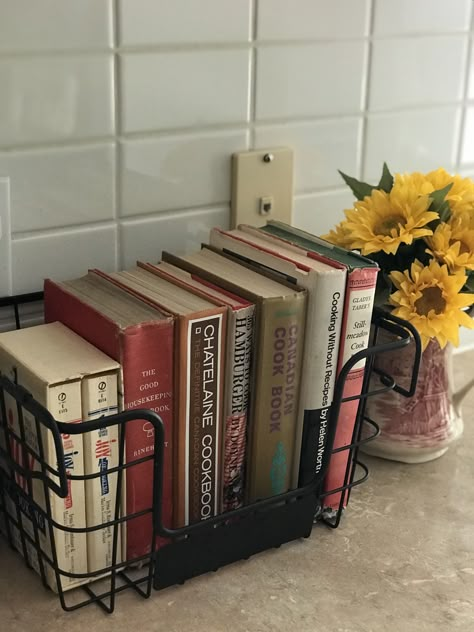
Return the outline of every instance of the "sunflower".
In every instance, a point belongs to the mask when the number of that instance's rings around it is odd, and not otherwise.
[[[451,211],[456,214],[462,212],[467,212],[474,216],[474,182],[469,178],[464,178],[458,175],[450,175],[443,167],[425,174],[418,172],[414,172],[410,174],[395,174],[395,185],[403,185],[408,186],[416,190],[419,195],[429,195],[435,191],[443,189],[450,184],[452,185],[445,198],[448,201]]]
[[[416,328],[420,334],[423,350],[431,339],[436,338],[442,348],[449,342],[457,346],[459,342],[459,326],[463,325],[469,328],[474,328],[474,320],[461,310],[474,302],[474,294],[459,293],[467,279],[466,275],[459,272],[450,276],[447,265],[441,265],[434,258],[426,267],[417,260],[413,262],[410,269],[403,272],[394,271],[389,275],[397,290],[389,297],[389,303],[394,307],[393,314],[411,322]]]
[[[447,264],[450,272],[460,272],[466,270],[474,270],[474,229],[472,219],[465,213],[460,213],[453,216],[448,223],[441,223],[436,229],[433,235],[425,238],[429,247],[427,251],[443,263]]]
[[[362,254],[367,255],[382,251],[388,254],[395,254],[401,243],[411,244],[414,239],[432,234],[432,230],[427,227],[428,222],[439,218],[438,213],[427,211],[431,201],[428,196],[420,196],[415,188],[401,184],[395,184],[389,194],[382,190],[374,189],[370,196],[366,196],[363,201],[355,202],[355,209],[344,211],[347,219],[344,229],[352,234],[352,248],[361,250]]]
[[[353,239],[350,232],[347,227],[347,220],[343,220],[335,226],[335,228],[325,235],[322,235],[322,239],[324,239],[338,246],[349,249],[353,249],[352,248]]]

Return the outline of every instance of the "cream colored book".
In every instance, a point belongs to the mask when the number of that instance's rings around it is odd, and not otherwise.
[[[117,473],[108,474],[109,470],[119,465],[119,430],[117,425],[113,425],[84,433],[84,466],[86,475],[100,473],[100,477],[85,480],[87,527],[94,527],[107,523],[115,519],[117,492]],[[84,378],[82,382],[82,420],[87,421],[118,413],[118,370]],[[114,528],[110,526],[88,532],[87,538],[88,560],[89,573],[110,567],[113,562],[113,546]],[[120,530],[118,527],[116,564],[122,560],[121,549]]]
[[[83,377],[104,372],[104,367],[114,370],[118,365],[59,322],[0,334],[0,372],[29,391],[36,401],[46,408],[56,420],[69,423],[79,423],[82,419],[81,389]],[[32,538],[34,534],[30,514],[39,508],[45,511],[49,502],[53,521],[62,527],[78,529],[86,527],[85,485],[83,480],[68,480],[68,492],[66,498],[61,498],[52,491],[45,492],[43,482],[38,479],[27,480],[17,474],[16,481],[20,491],[23,530]],[[87,537],[85,533],[72,532],[54,527],[53,533],[58,566],[62,573],[83,574],[88,573],[87,552]],[[38,435],[35,417],[21,407],[26,444],[39,456],[41,443],[46,463],[53,468],[57,468],[57,457],[52,433],[43,426]],[[59,578],[48,561],[53,558],[49,522],[38,521],[39,527],[38,532],[47,584],[57,592],[57,579],[61,581],[62,590],[68,590],[88,580],[83,578],[71,578],[60,573]],[[66,472],[70,475],[83,476],[84,470],[83,435],[63,434],[62,439]],[[11,431],[19,437],[21,429],[17,404],[10,395],[5,394],[7,418]],[[28,462],[24,464],[19,443],[12,439],[13,458],[27,469],[36,470],[41,469],[40,463],[30,454]],[[56,475],[48,474],[54,481],[58,482]]]

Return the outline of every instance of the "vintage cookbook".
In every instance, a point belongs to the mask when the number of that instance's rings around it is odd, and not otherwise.
[[[173,314],[176,320],[175,353],[174,357],[176,400],[174,469],[175,477],[174,495],[175,501],[175,518],[178,526],[194,523],[218,514],[221,510],[222,477],[223,413],[223,394],[227,308],[194,293],[139,266],[130,270],[103,275],[139,297],[151,302]]]
[[[101,473],[99,477],[85,480],[87,527],[93,527],[107,523],[115,519],[117,504],[120,500],[117,496],[117,474],[107,472],[119,465],[119,432],[116,424],[88,432],[83,434],[84,450],[84,469],[86,475]],[[92,376],[85,377],[82,381],[82,414],[83,422],[118,413],[118,394],[120,373],[119,368],[114,371],[108,371]],[[91,531],[87,535],[88,567],[90,573],[111,566],[113,562],[114,529],[110,526]],[[122,562],[120,530],[117,526],[116,563]]]
[[[122,372],[120,393],[123,399],[123,410],[149,408],[158,413],[163,421],[165,432],[163,499],[163,519],[166,526],[172,526],[172,467],[173,371],[174,323],[171,315],[134,297],[94,273],[90,272],[80,279],[64,282],[45,281],[45,321],[60,320],[121,364]],[[148,555],[152,549],[152,522],[153,460],[149,460],[127,468],[122,484],[126,499],[122,510],[126,516],[146,511],[143,515],[125,521],[122,536],[123,559],[131,561]],[[148,422],[138,419],[126,424],[125,433],[125,462],[130,463],[154,454],[155,435],[153,426]],[[158,538],[157,546],[166,540]]]
[[[265,239],[257,229],[243,225],[236,229],[229,231],[216,228],[211,231],[210,243],[225,252],[234,253],[244,259],[277,271],[308,291],[305,336],[305,350],[301,383],[301,391],[296,433],[293,478],[294,486],[310,483],[321,467],[337,366],[346,279],[346,270],[344,266],[330,263],[323,257],[317,259],[291,246]]]
[[[226,305],[228,310],[224,399],[225,429],[224,433],[222,511],[227,511],[241,507],[244,503],[245,467],[247,436],[247,424],[249,412],[249,395],[255,312],[254,304],[199,277],[163,261],[156,264],[141,264],[148,270],[172,279],[174,283],[181,284],[185,287],[204,296],[220,305]]]
[[[367,348],[369,343],[370,329],[378,267],[376,263],[358,254],[333,245],[315,236],[282,223],[272,221],[260,230],[263,234],[268,234],[298,246],[315,255],[330,258],[346,267],[347,271],[347,284],[338,365],[338,373],[347,361],[356,353]],[[341,405],[334,443],[334,449],[351,444],[359,404],[358,400],[345,402]],[[326,492],[343,486],[350,471],[349,451],[342,451],[332,455],[324,486]],[[346,379],[342,398],[359,396],[362,390],[366,362],[362,360],[353,367]],[[342,501],[342,507],[346,506],[347,494],[335,493],[324,498],[324,507],[337,511]]]
[[[80,423],[82,419],[81,392],[82,381],[88,377],[107,371],[117,371],[118,365],[109,358],[59,322],[48,324],[0,334],[0,371],[8,377],[28,390],[36,400],[46,408],[57,421],[72,423]],[[29,486],[24,477],[16,476],[17,483],[34,502],[45,511],[49,501],[53,520],[63,527],[82,528],[87,527],[86,518],[85,486],[83,480],[68,480],[68,496],[64,500],[49,490],[46,498],[43,483],[35,478]],[[54,535],[58,566],[63,572],[80,574],[88,572],[87,537],[85,533],[73,533],[55,527]],[[56,453],[51,433],[44,426],[38,436],[35,418],[23,408],[23,422],[26,443],[39,455],[41,443],[44,450],[46,463],[56,467]],[[62,435],[66,470],[70,475],[80,476],[84,474],[84,455],[82,435]],[[16,403],[11,396],[5,395],[8,425],[18,437],[21,431],[20,419]],[[52,550],[47,523],[40,522],[39,534],[41,550],[51,559]],[[26,464],[13,436],[13,454],[17,450],[17,460],[29,469],[40,469],[40,464],[31,454]],[[44,562],[47,582],[53,590],[57,590],[55,574],[51,566]],[[66,590],[84,582],[84,580],[61,576],[62,588]],[[31,520],[24,511],[26,532],[33,536]]]
[[[237,260],[206,247],[199,252],[180,258],[164,252],[163,259],[245,298],[256,305],[255,350],[251,396],[251,413],[249,423],[249,443],[247,465],[247,497],[250,502],[285,492],[292,487],[292,472],[303,347],[303,339],[306,310],[306,290],[278,280],[270,273],[261,274]]]

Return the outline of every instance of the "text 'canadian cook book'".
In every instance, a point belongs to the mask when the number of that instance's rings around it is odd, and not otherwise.
[[[269,275],[260,274],[246,265],[205,247],[199,252],[179,258],[164,252],[162,259],[243,297],[256,305],[255,348],[251,396],[251,411],[248,432],[249,441],[247,463],[247,494],[249,502],[282,493],[291,488],[297,409],[298,404],[306,305],[306,291],[286,283],[277,281]]]
[[[346,281],[346,271],[344,266],[330,263],[326,258],[310,254],[298,248],[282,242],[274,243],[254,228],[242,225],[237,229],[226,231],[216,228],[211,231],[210,243],[226,252],[233,253],[247,260],[277,271],[308,291],[305,342],[300,400],[296,430],[293,481],[294,486],[308,484],[320,470],[325,446],[330,407],[336,372]],[[313,462],[316,454],[316,468]]]

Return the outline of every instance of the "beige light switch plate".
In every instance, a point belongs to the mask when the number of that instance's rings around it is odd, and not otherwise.
[[[291,148],[280,147],[244,152],[233,153],[232,166],[232,180],[231,223],[233,228],[242,223],[257,226],[264,226],[269,219],[279,220],[291,224],[293,199],[293,152]]]

